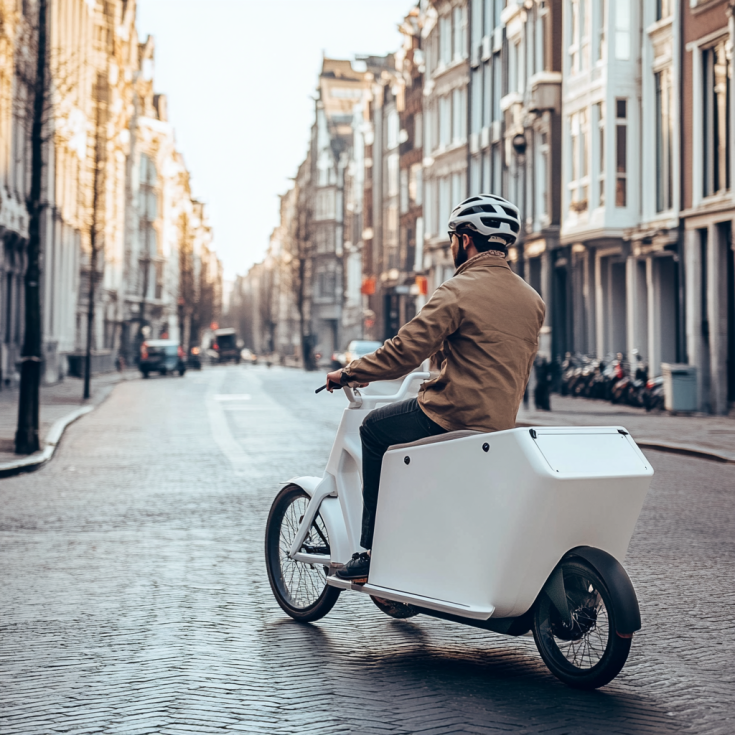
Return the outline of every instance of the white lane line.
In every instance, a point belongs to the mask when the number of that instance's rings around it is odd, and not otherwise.
[[[211,390],[210,397],[214,399],[207,401],[207,410],[213,436],[220,449],[230,462],[235,473],[244,473],[248,468],[247,456],[232,434],[228,425],[228,421],[223,407],[217,399],[217,395],[228,395],[214,392],[221,389],[227,376],[226,372],[222,371]]]

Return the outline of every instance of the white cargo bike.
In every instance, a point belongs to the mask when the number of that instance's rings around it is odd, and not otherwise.
[[[366,585],[340,580],[334,573],[359,549],[362,506],[360,425],[371,409],[410,397],[428,373],[415,372],[399,382],[372,383],[363,393],[344,388],[348,400],[323,477],[297,477],[288,482],[274,500],[267,522],[265,549],[269,581],[278,604],[291,618],[306,622],[320,619],[332,609],[342,589],[369,595],[382,611],[400,619],[421,613],[516,637],[531,631],[543,660],[554,675],[572,687],[590,689],[605,685],[619,673],[627,658],[634,632],[642,627],[636,594],[622,563],[654,471],[630,435],[621,427],[518,428],[494,433],[457,431],[389,448],[383,461],[370,573]]]

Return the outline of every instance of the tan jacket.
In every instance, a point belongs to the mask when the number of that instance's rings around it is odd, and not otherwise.
[[[468,429],[491,431],[512,429],[538,347],[538,339],[545,315],[545,304],[535,290],[512,271],[503,257],[482,252],[460,266],[454,276],[437,289],[418,315],[374,353],[351,362],[344,370],[348,378],[363,382],[399,378],[416,369],[427,358],[441,350],[441,371],[439,376],[422,384],[419,395],[419,404],[426,415],[447,430]]]

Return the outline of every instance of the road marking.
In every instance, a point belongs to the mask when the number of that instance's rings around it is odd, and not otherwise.
[[[216,394],[212,397],[217,401],[221,402],[238,401],[244,401],[251,400],[251,394]]]

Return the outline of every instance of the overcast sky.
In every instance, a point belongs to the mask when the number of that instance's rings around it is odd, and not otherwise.
[[[401,43],[397,27],[414,0],[138,0],[138,29],[141,40],[152,33],[156,44],[155,91],[167,94],[169,118],[175,128],[177,144],[192,176],[193,195],[207,203],[217,250],[229,279],[245,271],[263,256],[270,232],[278,221],[278,195],[284,192],[305,154],[313,113],[313,97],[323,52],[332,57],[347,58],[365,54],[383,54],[395,51]]]

